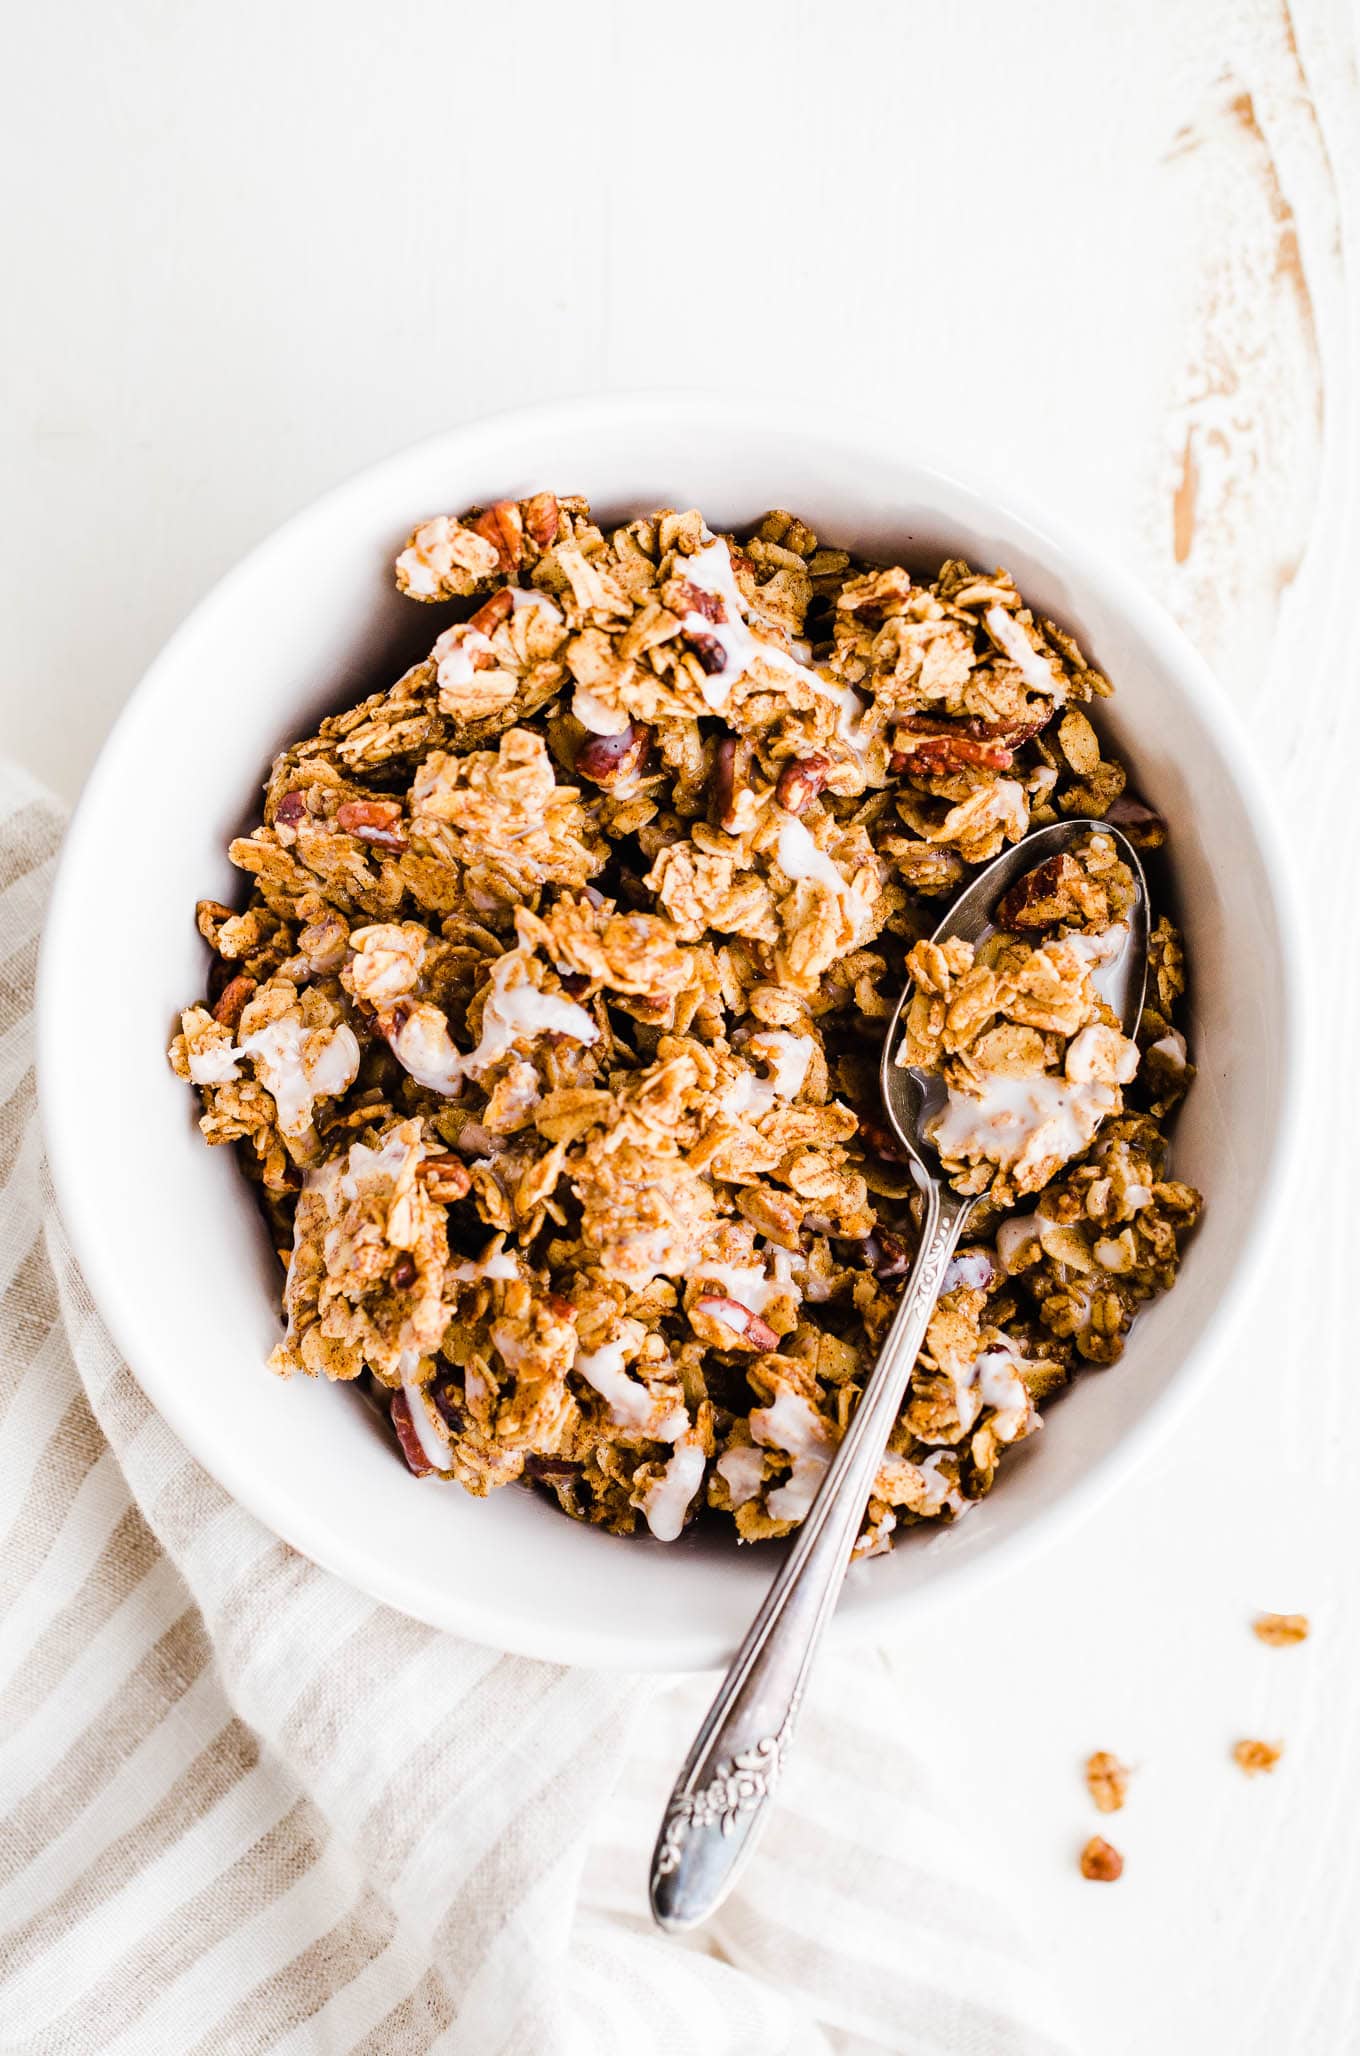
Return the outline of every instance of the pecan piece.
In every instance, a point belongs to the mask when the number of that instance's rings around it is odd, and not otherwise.
[[[214,1019],[231,1030],[234,1035],[239,1026],[242,1010],[255,989],[256,981],[241,973],[229,979],[211,1010]]]
[[[531,539],[540,550],[548,550],[555,540],[559,529],[560,511],[556,496],[551,492],[544,491],[534,495],[522,504],[524,526]]]
[[[727,665],[727,651],[717,637],[700,631],[686,631],[685,640],[706,674],[713,676],[723,673]]]
[[[890,1163],[907,1162],[907,1153],[889,1124],[872,1115],[858,1114],[859,1132],[867,1149],[882,1161]]]
[[[1100,1836],[1090,1838],[1081,1853],[1080,1865],[1082,1876],[1092,1881],[1109,1882],[1117,1881],[1122,1874],[1124,1857]]]
[[[509,589],[503,589],[492,594],[469,619],[468,627],[484,635],[489,635],[513,613],[513,598]]]
[[[405,1391],[397,1391],[390,1396],[390,1417],[403,1455],[409,1468],[416,1477],[424,1477],[436,1474],[436,1467],[426,1458],[411,1412]]]
[[[707,785],[709,820],[725,832],[736,832],[739,818],[738,800],[749,784],[750,746],[743,738],[726,734],[717,745]]]
[[[640,771],[650,752],[653,732],[646,724],[630,723],[626,729],[614,735],[590,735],[583,743],[575,758],[574,769],[581,776],[602,787],[614,786]]]
[[[450,1151],[426,1156],[417,1167],[417,1176],[425,1186],[431,1198],[446,1205],[464,1198],[470,1189],[471,1179],[467,1168],[460,1157]]]
[[[715,625],[726,622],[726,609],[721,595],[698,586],[681,576],[676,576],[666,582],[663,592],[663,602],[671,612],[684,616],[694,614]]]
[[[733,1347],[747,1347],[759,1352],[767,1352],[777,1349],[778,1338],[773,1329],[759,1316],[739,1302],[725,1296],[718,1295],[701,1298],[695,1302],[692,1311],[703,1314],[731,1331],[733,1336]]]
[[[274,825],[295,826],[306,817],[307,809],[303,794],[297,790],[291,790],[282,796],[274,812]]]
[[[548,1484],[568,1483],[581,1474],[584,1467],[581,1462],[555,1456],[542,1456],[531,1454],[524,1459],[524,1475],[536,1481]]]
[[[518,568],[523,559],[524,522],[519,507],[513,500],[498,501],[467,524],[476,533],[490,543],[498,553],[499,569],[510,573]]]
[[[1104,818],[1122,831],[1139,851],[1152,851],[1164,846],[1167,836],[1167,826],[1163,817],[1154,809],[1135,795],[1126,791],[1115,798],[1107,809]]]
[[[1120,1810],[1124,1805],[1129,1779],[1129,1772],[1126,1766],[1109,1751],[1097,1751],[1088,1758],[1085,1770],[1085,1777],[1089,1793],[1097,1809],[1106,1814]]]
[[[1072,891],[1083,883],[1084,876],[1081,867],[1069,853],[1061,852],[1043,862],[1017,880],[998,903],[995,915],[996,925],[1004,930],[1046,926],[1058,919]]]
[[[807,758],[789,760],[781,770],[776,787],[776,800],[787,812],[799,814],[825,787],[831,766],[828,759],[821,755],[813,755]]]
[[[397,801],[345,801],[338,809],[335,818],[336,827],[357,838],[392,851],[401,852],[408,847],[406,838],[399,830],[403,810]]]

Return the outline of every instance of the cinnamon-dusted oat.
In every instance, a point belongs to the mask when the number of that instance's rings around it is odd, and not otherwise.
[[[361,1380],[382,1399],[408,1465],[480,1495],[522,1478],[609,1531],[672,1538],[706,1505],[748,1539],[785,1534],[804,1517],[863,1390],[917,1244],[916,1188],[876,1104],[877,1041],[909,969],[919,981],[912,1033],[959,1085],[1059,1077],[1082,1088],[1096,1115],[1073,1162],[1034,1147],[1023,1164],[962,1150],[959,1172],[991,1186],[971,1245],[955,1258],[876,1482],[857,1553],[878,1553],[913,1524],[959,1518],[1083,1361],[1112,1361],[1140,1302],[1170,1284],[1198,1198],[1166,1177],[1164,1120],[1193,1074],[1176,1015],[1183,977],[1179,938],[1165,921],[1154,930],[1148,1016],[1131,1056],[1089,979],[1091,944],[1127,914],[1130,882],[1106,838],[1019,883],[1006,946],[982,963],[919,942],[972,869],[1039,821],[1131,803],[1085,709],[1110,688],[1061,629],[1031,612],[1007,576],[951,562],[931,581],[827,547],[793,514],[769,513],[744,538],[713,536],[697,511],[660,511],[606,532],[582,500],[545,492],[422,521],[399,554],[397,584],[414,599],[443,604],[425,660],[279,755],[259,826],[230,849],[249,886],[243,909],[203,902],[198,924],[214,952],[206,1005],[186,1009],[170,1056],[201,1096],[204,1136],[237,1144],[288,1264],[277,1369]]]

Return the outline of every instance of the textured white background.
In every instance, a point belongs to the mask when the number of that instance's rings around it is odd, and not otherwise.
[[[364,462],[435,428],[522,401],[610,387],[743,381],[791,397],[849,396],[907,442],[918,423],[1078,517],[1161,591],[1221,671],[1277,780],[1301,879],[1321,905],[1307,1177],[1216,1384],[1160,1458],[1068,1547],[901,1645],[902,1719],[936,1745],[989,1864],[1029,1910],[1092,2056],[1205,2050],[1319,2056],[1360,2048],[1359,1625],[1350,1596],[1360,1558],[1353,1305],[1356,1128],[1353,760],[1360,740],[1356,374],[1360,113],[1354,18],[1327,0],[1147,0],[1141,5],[712,4],[457,7],[447,0],[283,5],[89,1],[9,14],[4,164],[0,707],[4,746],[73,797],[112,717],[170,628],[228,565],[278,520]],[[1074,1856],[1092,1826],[1079,1764],[1098,1745],[1140,1766],[1115,1833],[1128,1862],[1114,1891],[1083,1883]],[[1310,1610],[1316,1637],[1300,1651],[1264,1651],[1246,1630],[1257,1607]],[[1280,1773],[1249,1786],[1226,1759],[1241,1733],[1284,1738]]]

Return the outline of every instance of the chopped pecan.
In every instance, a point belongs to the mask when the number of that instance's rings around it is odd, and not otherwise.
[[[561,1457],[530,1454],[524,1459],[524,1475],[538,1482],[549,1484],[567,1483],[580,1475],[584,1467],[582,1463]]]
[[[701,631],[686,631],[685,640],[707,675],[720,675],[727,667],[727,652],[723,644],[716,637]]]
[[[401,804],[395,801],[365,800],[344,802],[338,809],[335,818],[336,827],[362,840],[396,852],[403,851],[409,846],[399,827],[402,817]]]
[[[1166,822],[1160,814],[1135,795],[1125,791],[1117,796],[1107,808],[1104,818],[1123,832],[1137,850],[1146,851],[1159,849],[1165,844],[1167,833]]]
[[[516,502],[501,499],[469,522],[468,526],[492,545],[498,553],[499,569],[505,572],[514,572],[523,560],[524,519]]]
[[[748,788],[751,756],[750,746],[743,738],[727,735],[720,740],[715,751],[707,786],[709,820],[725,832],[736,832],[739,818],[738,807],[741,795]]]
[[[294,826],[304,818],[308,812],[303,794],[296,790],[291,790],[282,796],[274,812],[274,824],[279,825]]]
[[[1082,1876],[1092,1881],[1109,1882],[1117,1881],[1123,1873],[1123,1856],[1105,1840],[1098,1836],[1090,1839],[1081,1852],[1080,1865]]]
[[[575,757],[574,769],[581,776],[602,787],[616,785],[640,771],[649,755],[652,743],[652,730],[645,724],[631,722],[626,729],[614,735],[589,735]]]
[[[507,589],[501,589],[490,596],[469,619],[468,627],[484,635],[489,635],[512,614],[514,602],[511,592]]]
[[[1058,916],[1053,910],[1074,887],[1079,887],[1085,878],[1082,868],[1068,852],[1059,852],[1019,878],[998,903],[995,916],[997,925],[1005,930],[1047,926]]]
[[[902,1277],[910,1270],[913,1259],[911,1251],[904,1239],[895,1233],[880,1227],[863,1240],[860,1246],[865,1262],[880,1280]]]
[[[1085,1769],[1087,1787],[1095,1806],[1103,1813],[1112,1813],[1121,1809],[1124,1805],[1129,1779],[1128,1768],[1109,1751],[1098,1751],[1089,1756]]]
[[[858,1117],[860,1134],[867,1149],[875,1156],[888,1163],[907,1162],[907,1153],[889,1124],[872,1115],[860,1113]]]
[[[425,1455],[411,1412],[405,1391],[396,1391],[390,1395],[390,1418],[407,1465],[415,1476],[424,1477],[436,1474],[436,1468]]]
[[[662,595],[669,610],[682,616],[693,614],[717,625],[726,621],[726,609],[721,595],[697,586],[683,577],[676,577],[667,582]]]
[[[241,973],[229,979],[211,1010],[214,1019],[235,1033],[239,1025],[242,1010],[256,988],[256,981]]]
[[[548,550],[555,540],[559,529],[560,513],[557,497],[552,492],[544,491],[534,495],[522,504],[524,526],[531,539],[540,550]]]
[[[577,1311],[573,1302],[564,1295],[556,1292],[548,1292],[547,1303],[552,1313],[562,1320],[575,1320]]]
[[[831,766],[827,758],[820,755],[813,755],[807,758],[789,760],[781,770],[776,787],[776,800],[787,812],[799,814],[825,787]]]
[[[739,1302],[724,1295],[702,1297],[694,1303],[693,1311],[704,1314],[732,1332],[735,1346],[746,1346],[761,1353],[778,1349],[778,1338],[775,1332],[761,1317]]]
[[[461,1159],[450,1151],[426,1156],[418,1166],[417,1175],[435,1200],[447,1205],[466,1197],[471,1185],[470,1173]]]

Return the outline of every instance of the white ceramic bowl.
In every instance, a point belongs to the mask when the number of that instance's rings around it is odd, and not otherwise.
[[[1290,1010],[1290,934],[1263,798],[1219,689],[1181,634],[1138,587],[1053,521],[999,502],[866,431],[814,426],[709,398],[661,396],[567,405],[495,419],[432,440],[370,470],[313,505],[258,548],[192,615],[142,681],[102,754],[68,836],[45,940],[40,989],[40,1084],[61,1209],[99,1306],[145,1390],[187,1447],[245,1506],[309,1557],[411,1615],[506,1649],[572,1662],[666,1669],[721,1664],[733,1651],[772,1575],[772,1553],[689,1536],[673,1545],[614,1539],[515,1489],[478,1503],[451,1484],[413,1480],[371,1410],[351,1388],[276,1379],[262,1365],[277,1335],[278,1277],[257,1214],[229,1152],[202,1146],[190,1092],[170,1072],[164,1052],[179,1007],[201,993],[207,964],[192,918],[195,898],[239,893],[224,845],[250,823],[271,754],[424,653],[437,618],[395,594],[390,561],[418,517],[543,487],[584,492],[607,517],[698,503],[715,526],[737,525],[777,504],[796,509],[830,540],[933,569],[948,554],[1010,569],[1030,602],[1069,627],[1118,688],[1100,717],[1145,794],[1173,823],[1174,870],[1193,974],[1193,1043],[1201,1071],[1176,1132],[1176,1171],[1205,1190],[1208,1206],[1175,1291],[1142,1314],[1120,1367],[1084,1376],[1004,1470],[997,1490],[955,1529],[923,1531],[849,1576],[836,1632],[882,1631],[1052,1538],[1126,1476],[1208,1364],[1208,1344],[1250,1268],[1287,1133],[1295,1032]]]

